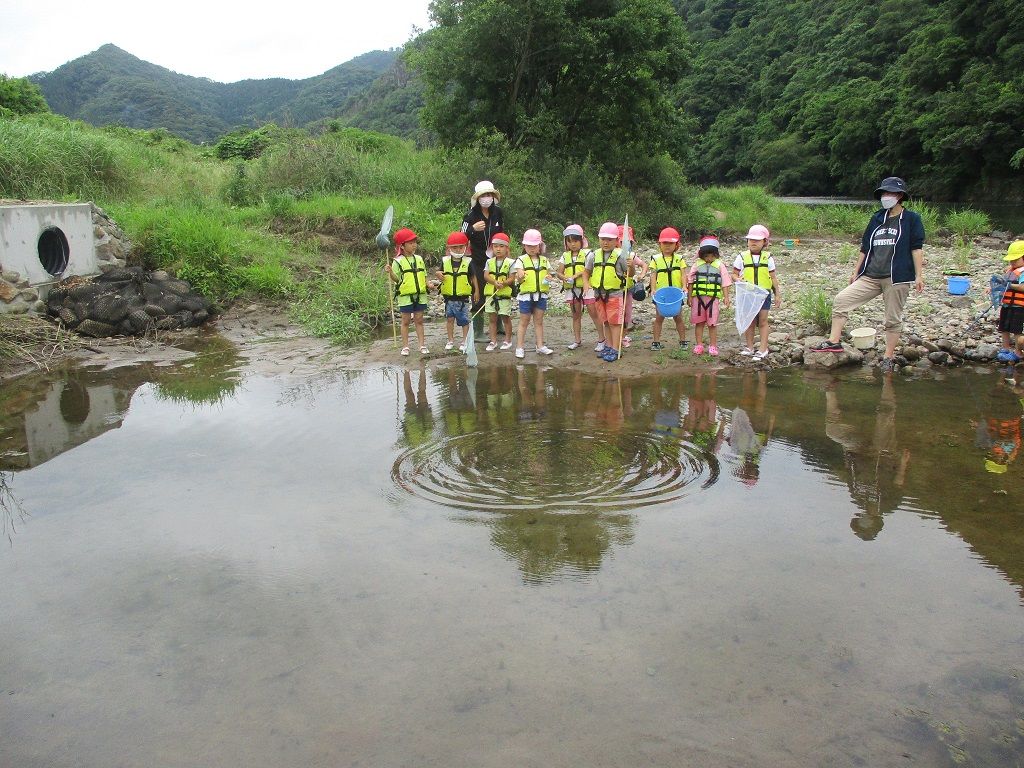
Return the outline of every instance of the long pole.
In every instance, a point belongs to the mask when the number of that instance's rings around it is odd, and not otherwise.
[[[389,300],[389,305],[393,335],[393,342],[396,349],[398,345],[397,332],[397,326],[394,307],[394,292],[391,278],[389,273],[385,272],[386,285],[386,289]],[[382,254],[385,260],[385,265],[387,264],[388,252],[383,250]]]

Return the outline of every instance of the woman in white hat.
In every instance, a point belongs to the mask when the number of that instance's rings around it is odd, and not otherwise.
[[[471,199],[471,209],[465,214],[461,229],[470,239],[471,267],[479,285],[484,285],[484,270],[488,257],[488,247],[494,234],[504,232],[503,212],[500,206],[501,195],[491,181],[486,180],[476,183]],[[478,314],[474,319],[477,341],[483,341],[483,319]],[[474,313],[479,309],[481,303],[475,303],[472,308]],[[476,328],[478,322],[480,327]]]

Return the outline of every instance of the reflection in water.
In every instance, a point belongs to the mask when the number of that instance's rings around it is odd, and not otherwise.
[[[238,387],[240,358],[233,345],[216,335],[197,341],[196,355],[187,362],[171,367],[144,365],[97,371],[77,369],[24,376],[5,386],[0,402],[0,469],[19,470],[38,466],[75,447],[121,426],[135,392],[143,384],[154,382],[157,396],[173,402],[206,405],[222,402]]]
[[[851,528],[856,535],[866,541],[873,540],[883,528],[885,515],[895,510],[902,502],[907,470],[911,456],[910,449],[899,445],[896,427],[896,399],[892,373],[883,374],[879,404],[873,415],[863,408],[844,413],[841,408],[836,383],[831,381],[826,387],[826,435],[843,448],[844,470],[841,474],[849,486],[851,496],[861,511],[851,519]]]
[[[19,498],[15,496],[12,487],[14,472],[0,471],[0,537],[13,544],[13,537],[18,531],[18,526],[26,521],[28,516]]]

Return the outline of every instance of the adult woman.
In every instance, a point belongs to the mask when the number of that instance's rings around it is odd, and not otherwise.
[[[881,364],[882,372],[890,372],[895,369],[894,355],[902,325],[903,312],[912,283],[918,292],[923,291],[923,245],[925,237],[923,222],[918,214],[905,208],[903,204],[909,196],[906,184],[900,177],[887,177],[874,192],[883,207],[873,215],[863,235],[859,258],[847,286],[834,298],[831,331],[829,339],[813,347],[816,352],[843,352],[839,339],[850,312],[881,294],[885,308],[885,348]]]
[[[502,197],[491,181],[484,180],[476,184],[471,200],[471,207],[464,217],[461,230],[469,237],[471,254],[471,268],[479,286],[484,286],[484,270],[488,257],[488,248],[494,233],[505,232],[502,210],[498,204]],[[483,318],[478,315],[474,319],[474,329],[477,341],[483,341]],[[478,302],[474,303],[472,309],[475,314],[483,302],[482,295]]]

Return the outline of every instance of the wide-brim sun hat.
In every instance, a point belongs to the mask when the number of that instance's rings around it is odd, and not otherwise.
[[[484,180],[476,183],[471,199],[473,206],[477,203],[479,197],[486,194],[490,194],[494,196],[496,202],[500,202],[501,198],[501,194],[491,181]]]
[[[1012,242],[1008,248],[1006,256],[1004,256],[1003,260],[1009,262],[1022,258],[1024,258],[1024,240],[1017,240]]]
[[[746,239],[751,240],[770,240],[770,232],[766,226],[758,224],[751,226],[746,236]]]
[[[909,198],[910,194],[906,183],[902,178],[893,176],[885,178],[874,191],[874,197],[879,200],[884,192],[898,193],[902,193],[905,198]]]

